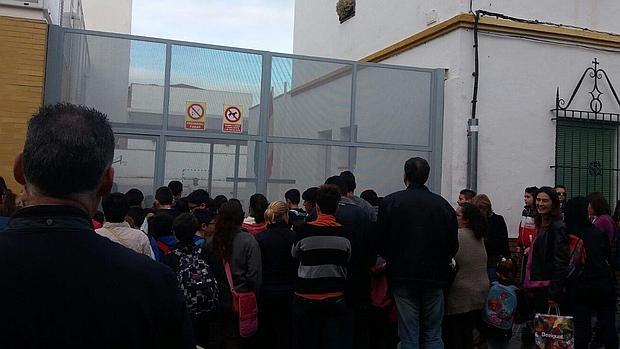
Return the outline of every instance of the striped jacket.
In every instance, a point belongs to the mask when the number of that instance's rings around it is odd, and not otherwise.
[[[316,295],[338,293],[344,293],[345,289],[349,263],[351,254],[351,245],[343,226],[318,226],[306,223],[299,228],[296,241],[292,248],[292,256],[299,260],[299,264],[295,289],[296,294]]]

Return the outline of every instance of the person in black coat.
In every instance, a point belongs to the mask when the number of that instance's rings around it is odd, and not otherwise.
[[[259,295],[259,331],[257,340],[260,348],[289,349],[292,343],[291,338],[291,326],[292,316],[291,307],[294,285],[296,279],[298,262],[291,256],[291,250],[295,240],[295,234],[290,228],[288,222],[288,209],[287,204],[281,201],[275,201],[270,204],[265,212],[265,219],[267,223],[267,229],[256,236],[261,250],[262,262],[262,284]]]
[[[530,275],[530,281],[549,281],[549,287],[539,287],[533,291],[534,310],[539,313],[546,313],[549,307],[559,307],[559,304],[565,300],[565,288],[568,274],[569,248],[569,240],[566,227],[561,218],[560,203],[554,189],[550,187],[541,187],[536,196],[536,202],[537,212],[535,221],[538,232],[532,246],[532,259]],[[567,309],[560,309],[563,313]]]
[[[568,232],[582,239],[586,254],[586,262],[574,270],[569,278],[568,288],[572,311],[574,316],[575,332],[575,349],[586,349],[592,334],[591,325],[591,317],[595,314],[598,321],[598,334],[606,348],[618,348],[618,342],[615,324],[615,277],[612,270],[609,244],[609,240],[606,234],[595,227],[589,222],[587,210],[588,202],[585,197],[577,197],[568,201],[565,205],[565,221]]]
[[[326,180],[325,184],[335,185],[338,189],[341,196],[336,213],[336,219],[338,223],[344,226],[346,232],[350,234],[349,239],[352,247],[349,274],[347,278],[347,303],[352,308],[353,318],[353,347],[363,349],[368,347],[370,342],[369,316],[370,306],[370,268],[376,263],[376,253],[371,243],[370,236],[370,229],[371,221],[368,213],[347,196],[348,188],[343,178],[339,176],[332,176]]]
[[[497,281],[496,270],[496,266],[502,257],[509,258],[511,257],[509,246],[508,233],[507,227],[503,216],[497,214],[493,211],[491,202],[488,196],[484,194],[478,194],[472,199],[472,203],[478,208],[487,220],[487,235],[484,242],[487,255],[487,271],[490,283]]]
[[[25,188],[29,205],[16,213],[0,236],[0,273],[2,280],[0,291],[0,334],[1,348],[195,348],[191,324],[184,301],[177,287],[176,275],[166,266],[97,234],[92,228],[91,218],[104,196],[110,194],[114,178],[112,163],[114,151],[114,135],[105,115],[93,109],[65,103],[42,107],[30,120],[23,152],[17,157],[14,167],[14,178]]]
[[[441,329],[443,313],[443,289],[447,284],[449,278],[450,262],[458,250],[458,229],[455,211],[449,203],[439,195],[433,193],[423,184],[427,181],[431,168],[423,158],[411,158],[404,165],[406,189],[386,196],[380,205],[376,230],[379,253],[387,262],[387,273],[398,311],[399,336],[402,348],[433,347],[441,347]],[[424,314],[425,321],[421,321],[420,314]]]

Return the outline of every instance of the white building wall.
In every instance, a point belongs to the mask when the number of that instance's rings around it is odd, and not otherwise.
[[[83,0],[82,3],[85,20],[86,29],[90,30],[112,32],[129,34],[131,31],[132,9],[132,0]]]
[[[563,44],[554,44],[482,33],[479,40],[480,48],[480,75],[477,114],[480,124],[479,147],[478,192],[489,194],[495,211],[505,217],[511,236],[516,235],[523,204],[522,198],[524,188],[530,186],[554,185],[554,171],[551,167],[555,162],[555,125],[550,110],[554,108],[556,88],[560,88],[561,96],[568,100],[581,75],[596,56],[614,83],[620,83],[620,65],[619,54],[600,50]],[[466,125],[471,112],[473,58],[472,31],[461,29],[389,59],[384,63],[413,65],[424,67],[450,67],[445,85],[444,121],[442,159],[442,196],[454,203],[460,190],[466,187],[467,146]],[[588,93],[592,88],[592,79],[586,78],[582,87],[572,106],[578,109],[589,109]],[[605,110],[619,113],[620,107],[612,99],[612,93],[603,82],[600,87],[604,94],[602,99]]]
[[[528,186],[554,185],[555,127],[550,110],[554,107],[556,87],[560,87],[561,96],[567,99],[584,71],[596,56],[613,81],[620,81],[620,62],[618,53],[608,52],[596,47],[587,48],[567,43],[554,43],[480,33],[480,74],[477,115],[480,121],[478,191],[490,195],[495,211],[505,217],[511,237],[516,234],[523,203],[523,189]],[[434,8],[439,22],[469,10],[469,2],[415,2],[405,1],[385,2],[357,1],[355,16],[341,25],[330,1],[297,0],[296,5],[294,53],[350,59],[360,59],[427,28],[427,13]],[[460,190],[466,187],[467,145],[467,121],[471,113],[474,62],[473,35],[471,30],[459,29],[386,60],[381,63],[446,69],[442,163],[442,195],[454,204]],[[597,2],[569,1],[564,0],[515,2],[486,0],[473,2],[474,9],[482,9],[512,16],[586,27],[597,30],[620,33],[620,23],[616,19],[620,13],[620,3],[606,0]],[[580,97],[572,103],[578,109],[588,109],[587,93],[592,87],[592,81],[586,79]],[[603,104],[613,112],[620,112],[620,106],[610,100],[611,92],[603,85]]]
[[[293,53],[299,54],[357,60],[423,30],[432,25],[469,11],[469,0],[446,0],[424,1],[397,0],[386,1],[356,0],[356,15],[340,25],[336,12],[334,0],[295,0],[295,20]],[[473,0],[473,10],[480,9],[528,19],[534,19],[590,28],[590,29],[620,33],[620,22],[616,20],[620,15],[620,3],[615,0],[584,1],[580,0],[553,0],[545,1],[531,0],[517,1],[495,0]]]
[[[293,52],[297,54],[339,58],[356,60],[423,29],[427,26],[427,17],[442,21],[462,12],[466,12],[468,8],[468,1],[462,0],[408,1],[386,1],[356,0],[356,15],[342,24],[339,23],[335,2],[331,0],[295,0],[295,18]]]

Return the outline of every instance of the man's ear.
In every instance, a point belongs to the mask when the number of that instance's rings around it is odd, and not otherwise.
[[[208,227],[208,224],[204,223],[202,223],[200,229],[204,231],[206,231]]]
[[[106,169],[102,178],[101,184],[97,194],[101,197],[104,197],[110,194],[114,181],[114,170],[111,166]]]
[[[15,159],[14,161],[13,170],[14,177],[17,182],[22,185],[26,185],[26,180],[23,169],[23,153],[19,153]]]

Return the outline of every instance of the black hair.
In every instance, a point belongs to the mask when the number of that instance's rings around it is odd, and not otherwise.
[[[319,188],[317,187],[310,187],[303,192],[302,197],[303,200],[307,201],[313,205],[316,205],[317,195]]]
[[[463,219],[468,221],[468,228],[474,232],[474,236],[479,240],[487,236],[487,219],[483,215],[479,208],[473,204],[469,203],[465,203],[460,206]]]
[[[404,165],[404,170],[406,179],[413,184],[422,185],[427,182],[430,172],[430,167],[428,163],[425,159],[418,157],[414,157],[406,161]]]
[[[545,194],[549,196],[552,204],[549,218],[548,222],[544,220],[542,215],[537,210],[535,217],[535,223],[537,228],[543,227],[543,224],[550,224],[556,221],[560,221],[562,218],[561,214],[559,197],[558,196],[554,189],[548,186],[540,187],[536,195],[536,199],[540,194]]]
[[[105,220],[104,213],[98,210],[98,211],[95,212],[93,216],[93,220],[97,221],[98,223],[103,224]]]
[[[529,194],[535,197],[539,189],[538,187],[534,186],[530,187],[527,187],[524,192]]]
[[[173,217],[169,214],[165,212],[157,212],[149,221],[149,234],[157,238],[164,236],[171,235],[173,227]]]
[[[341,192],[339,188],[334,185],[330,184],[325,184],[320,187],[317,193],[317,205],[322,213],[324,214],[335,215],[341,196]]]
[[[8,189],[8,188],[4,179],[1,175],[0,178],[0,198],[5,194]],[[2,201],[1,199],[0,202]]]
[[[269,204],[265,196],[259,193],[256,193],[251,196],[249,201],[249,205],[251,210],[251,215],[255,220],[256,223],[262,223],[265,221],[264,214]]]
[[[221,207],[221,205],[228,201],[227,197],[223,195],[218,195],[210,202],[209,207],[211,209],[215,212]]]
[[[611,210],[607,201],[601,192],[594,192],[587,195],[587,199],[591,207],[597,216],[606,215],[611,215]]]
[[[133,221],[135,225],[138,229],[143,225],[145,218],[145,214],[143,209],[139,207],[130,207],[128,211],[126,216],[130,217]]]
[[[23,153],[23,172],[26,180],[34,186],[39,193],[54,197],[64,197],[76,193],[93,191],[97,189],[107,168],[112,165],[115,143],[114,136],[106,115],[94,109],[67,103],[58,103],[54,105],[47,105],[40,108],[29,121]]]
[[[169,182],[167,187],[171,190],[173,196],[176,196],[174,197],[181,195],[183,190],[183,185],[180,181],[174,180]]]
[[[285,199],[296,205],[299,204],[300,200],[300,191],[297,189],[289,189],[285,194]]]
[[[167,187],[163,186],[163,187],[158,188],[155,195],[155,199],[161,205],[172,205],[173,201],[173,195],[171,190]]]
[[[132,206],[140,206],[144,200],[144,194],[140,190],[136,188],[131,188],[133,189],[128,190],[125,194],[128,200],[130,208]]]
[[[113,193],[105,197],[104,197],[101,204],[103,209],[104,215],[107,222],[116,223],[120,223],[124,221],[127,214],[129,210],[129,203],[127,197],[122,193]]]
[[[208,192],[206,190],[202,189],[197,189],[190,193],[187,197],[187,202],[194,205],[198,205],[204,204],[208,206],[210,200],[210,196]]]
[[[566,192],[566,188],[565,186],[561,184],[558,184],[554,186],[554,189],[556,189],[560,188],[565,190]]]
[[[333,185],[338,189],[341,196],[346,196],[348,192],[348,188],[344,180],[339,176],[330,176],[325,182],[325,184],[332,185]]]
[[[173,222],[173,232],[177,239],[181,242],[191,242],[193,239],[193,237],[200,227],[200,225],[196,217],[189,213],[183,213],[176,217]]]
[[[244,215],[241,203],[235,199],[231,199],[225,203],[220,207],[213,237],[213,249],[217,257],[229,260],[232,253],[232,247],[233,240],[243,222]]]
[[[618,228],[620,228],[619,224],[618,223],[620,219],[620,200],[618,200],[615,207],[613,215],[613,217],[612,217]]]
[[[379,199],[377,194],[374,190],[370,189],[363,191],[360,195],[361,198],[365,200],[372,206],[379,206]]]
[[[182,213],[189,213],[190,211],[189,205],[187,199],[188,198],[180,198],[174,202],[173,208]]]
[[[211,210],[203,209],[198,209],[193,211],[193,215],[198,219],[199,224],[208,224],[212,221],[215,216]]]
[[[466,198],[471,200],[472,199],[477,195],[476,191],[470,190],[472,189],[462,189],[459,194],[465,196]]]
[[[568,200],[565,204],[564,209],[564,221],[566,225],[568,233],[578,234],[580,232],[585,228],[590,226],[591,224],[588,218],[588,199],[582,196],[578,196]]]
[[[353,192],[356,188],[356,180],[354,174],[350,171],[347,170],[340,173],[340,176],[343,180],[344,181],[347,188],[347,192]]]

